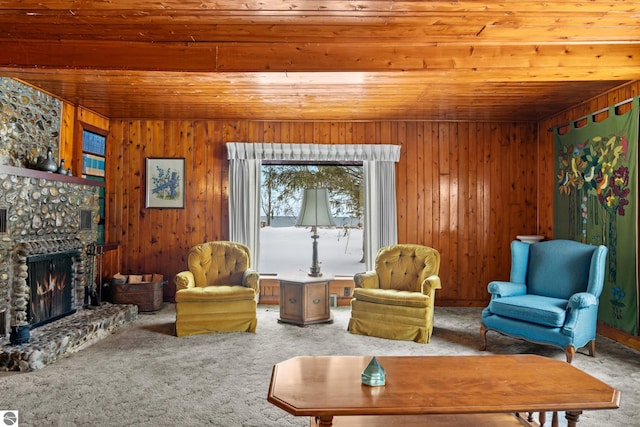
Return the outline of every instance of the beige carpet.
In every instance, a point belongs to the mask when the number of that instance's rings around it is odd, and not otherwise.
[[[278,307],[260,306],[257,334],[240,333],[209,335],[178,338],[173,335],[174,306],[168,304],[157,314],[140,314],[138,320],[95,344],[40,370],[26,373],[0,373],[0,410],[18,410],[21,426],[307,426],[309,419],[294,417],[267,402],[266,398],[272,365],[298,355],[447,355],[488,354],[478,351],[480,308],[437,308],[433,341],[427,345],[352,335],[345,331],[350,313],[348,307],[332,309],[335,322],[303,328],[277,323]],[[606,411],[586,411],[580,418],[580,426],[638,426],[640,409],[640,353],[605,338],[597,337],[597,358],[590,358],[583,349],[575,356],[574,365],[621,390],[621,409]],[[563,360],[563,351],[507,338],[489,332],[489,351],[497,353],[532,353]],[[544,382],[544,372],[539,379]]]

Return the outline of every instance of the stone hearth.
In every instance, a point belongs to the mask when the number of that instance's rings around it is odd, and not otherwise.
[[[107,303],[88,309],[84,309],[57,321],[37,328],[31,331],[29,343],[12,346],[7,338],[0,339],[0,371],[30,371],[42,368],[61,358],[78,351],[113,333],[118,328],[137,319],[138,309],[136,305],[119,305]]]

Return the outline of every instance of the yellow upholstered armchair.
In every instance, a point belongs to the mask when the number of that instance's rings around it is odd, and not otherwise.
[[[256,310],[259,293],[259,272],[250,269],[251,258],[249,248],[243,244],[226,241],[214,241],[200,244],[190,248],[188,255],[188,271],[179,272],[175,277],[176,287],[176,335],[181,336],[220,332],[255,332],[257,324]]]
[[[441,288],[439,274],[440,255],[437,250],[425,246],[409,244],[398,244],[381,248],[377,254],[374,271],[359,273],[354,276],[355,287],[351,304],[351,318],[347,329],[352,333],[391,339],[406,340],[422,343],[429,343],[432,333],[435,290]]]

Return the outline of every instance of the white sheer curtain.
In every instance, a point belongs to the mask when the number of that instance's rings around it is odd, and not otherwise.
[[[253,266],[259,266],[260,169],[262,160],[334,161],[362,161],[364,168],[365,192],[365,231],[364,235],[365,253],[365,263],[368,270],[374,268],[375,256],[380,247],[397,243],[396,199],[395,186],[395,164],[400,158],[400,146],[385,144],[347,144],[341,145],[311,144],[244,143],[238,142],[228,142],[227,147],[229,163],[229,205],[230,239],[247,245],[253,253]]]
[[[397,228],[395,186],[395,163],[391,161],[364,161],[365,196],[365,225],[364,229],[365,263],[367,270],[373,270],[378,249],[385,246],[397,243]]]
[[[249,247],[252,257],[251,264],[253,268],[257,269],[259,264],[260,232],[260,181],[261,161],[254,159],[230,159],[229,172],[229,240],[245,244]]]

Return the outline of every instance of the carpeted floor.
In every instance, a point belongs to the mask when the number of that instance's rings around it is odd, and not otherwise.
[[[297,355],[459,355],[499,353],[504,354],[531,353],[564,360],[563,351],[489,333],[489,353],[480,352],[479,322],[480,308],[437,308],[433,341],[427,345],[353,335],[346,331],[349,315],[349,307],[332,308],[334,323],[300,327],[278,323],[278,307],[259,306],[257,334],[241,333],[205,335],[177,338],[174,334],[175,307],[167,303],[158,314],[140,314],[138,320],[95,344],[40,370],[26,373],[0,373],[0,410],[19,410],[20,426],[261,426],[308,426],[308,419],[290,415],[266,401],[272,365]],[[580,419],[580,426],[638,426],[640,409],[640,353],[606,338],[597,337],[597,358],[591,358],[581,349],[572,364],[621,390],[621,407],[617,410],[585,412]]]

